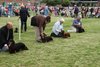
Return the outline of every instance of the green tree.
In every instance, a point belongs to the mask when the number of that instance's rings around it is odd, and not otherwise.
[[[70,0],[63,0],[62,2],[62,6],[68,6],[70,4]]]
[[[47,5],[51,5],[56,6],[54,5],[60,4],[64,6],[68,5],[70,2],[70,0],[42,0],[42,3],[46,3]]]

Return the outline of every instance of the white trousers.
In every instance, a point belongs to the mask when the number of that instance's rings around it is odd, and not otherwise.
[[[76,28],[72,26],[70,30],[68,30],[66,31],[70,33],[71,32],[77,32]]]

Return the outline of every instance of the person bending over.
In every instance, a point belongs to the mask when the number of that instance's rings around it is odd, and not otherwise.
[[[43,34],[46,26],[46,24],[50,22],[51,18],[50,16],[45,17],[42,15],[35,15],[37,16],[33,16],[31,19],[31,26],[33,26],[35,30],[36,40],[39,42],[41,42],[41,38],[45,35]]]

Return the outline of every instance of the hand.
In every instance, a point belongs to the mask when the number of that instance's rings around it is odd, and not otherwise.
[[[40,35],[41,38],[44,38],[44,34],[42,32]]]
[[[43,36],[43,33],[40,33],[40,36]]]
[[[58,32],[62,32],[60,30],[56,30]]]
[[[9,48],[7,44],[3,45],[7,48],[5,49],[9,49]]]

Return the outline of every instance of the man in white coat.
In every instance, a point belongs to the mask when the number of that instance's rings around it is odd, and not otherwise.
[[[62,37],[64,33],[63,25],[64,19],[62,18],[56,22],[53,27],[52,30],[51,36],[56,37]]]

